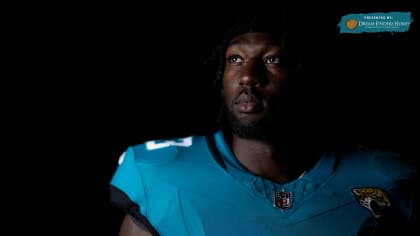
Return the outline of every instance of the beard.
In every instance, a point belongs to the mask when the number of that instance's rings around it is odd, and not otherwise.
[[[223,103],[223,113],[225,117],[228,126],[232,133],[242,138],[249,139],[272,142],[279,139],[279,132],[284,132],[284,128],[280,124],[284,124],[284,120],[280,115],[280,109],[272,109],[264,115],[257,119],[250,121],[242,121],[237,118],[229,108],[229,104]]]

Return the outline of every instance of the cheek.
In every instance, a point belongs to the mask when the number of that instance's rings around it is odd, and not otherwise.
[[[225,75],[224,77],[223,75],[222,80],[222,84],[223,88],[226,88],[228,85],[228,83]]]
[[[289,76],[288,75],[285,70],[273,70],[275,71],[270,71],[266,74],[267,78],[269,78],[271,84],[273,84],[273,86],[282,86],[286,81]]]
[[[273,93],[273,94],[277,93],[281,93],[288,86],[288,82],[285,77],[278,77],[271,79],[267,84],[266,89],[268,93]]]
[[[237,84],[233,82],[235,81],[230,77],[225,74],[225,76],[224,76],[222,81],[223,89],[225,92],[225,93],[234,89],[235,86],[237,86]]]
[[[275,94],[280,93],[284,90],[286,85],[282,82],[278,81],[274,82],[273,82],[268,85],[267,86],[265,90],[267,91],[267,93],[271,94]]]
[[[221,95],[226,103],[229,104],[233,98],[233,94],[234,94],[235,87],[232,83],[226,82],[225,78],[223,81],[223,87],[221,91]]]
[[[228,83],[234,83],[235,79],[239,77],[241,70],[240,70],[241,68],[237,66],[235,67],[231,65],[227,64],[224,69],[223,74],[223,80],[225,84]]]

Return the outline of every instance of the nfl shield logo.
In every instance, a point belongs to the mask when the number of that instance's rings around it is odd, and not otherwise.
[[[274,191],[273,195],[274,199],[274,204],[273,206],[282,210],[284,210],[288,209],[292,207],[292,192],[286,192],[284,189],[279,192],[275,191]]]

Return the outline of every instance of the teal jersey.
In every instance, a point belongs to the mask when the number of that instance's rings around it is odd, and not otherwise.
[[[155,140],[128,147],[119,159],[119,164],[110,182],[112,191],[111,200],[119,204],[132,215],[140,219],[161,235],[242,235],[246,236],[265,235],[352,235],[370,234],[391,225],[403,227],[409,220],[412,208],[412,197],[411,192],[402,187],[404,182],[416,176],[416,168],[401,160],[396,153],[363,149],[339,153],[325,153],[312,168],[297,179],[284,184],[278,184],[251,173],[238,162],[226,144],[221,130],[212,136],[195,136],[166,140]]]

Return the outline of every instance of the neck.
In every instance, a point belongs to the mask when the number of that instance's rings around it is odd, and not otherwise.
[[[265,141],[249,139],[246,139],[233,135],[230,144],[231,149],[238,161],[250,171],[255,174],[279,183],[283,184],[298,178],[314,163],[309,156],[302,156],[303,153],[298,153],[297,149],[293,148],[293,145],[287,145],[283,143],[277,143]],[[306,147],[300,147],[304,149]]]

